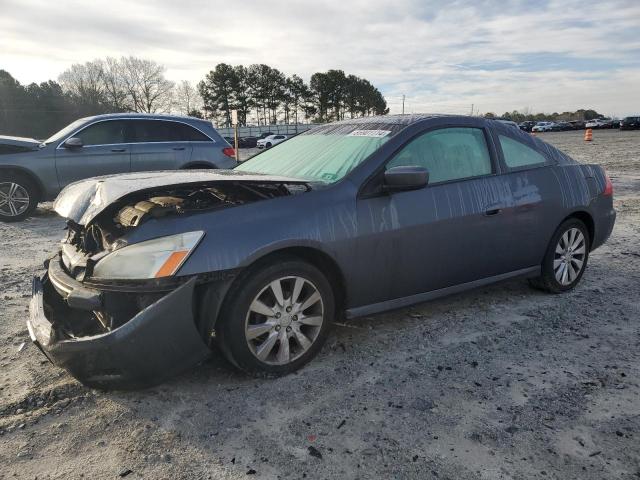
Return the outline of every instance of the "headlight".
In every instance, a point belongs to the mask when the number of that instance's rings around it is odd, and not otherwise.
[[[99,260],[94,267],[92,276],[96,278],[115,279],[143,279],[167,277],[175,274],[205,234],[201,231],[195,231],[158,238],[130,245],[116,250]]]

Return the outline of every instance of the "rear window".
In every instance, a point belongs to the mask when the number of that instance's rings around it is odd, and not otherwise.
[[[547,162],[546,158],[541,154],[532,148],[516,140],[506,136],[499,135],[499,139],[506,165],[510,168],[517,168],[539,166],[546,164]]]

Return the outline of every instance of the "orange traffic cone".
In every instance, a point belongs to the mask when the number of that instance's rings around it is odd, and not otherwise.
[[[533,131],[530,132],[532,136],[536,136],[536,133]]]
[[[593,129],[589,128],[585,130],[584,141],[592,141],[592,130]]]

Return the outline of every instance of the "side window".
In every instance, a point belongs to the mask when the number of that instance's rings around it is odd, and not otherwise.
[[[175,134],[172,131],[170,122],[151,120],[133,120],[134,134],[134,141],[137,143],[144,143],[167,142],[174,141]]]
[[[506,136],[498,135],[506,165],[510,168],[517,168],[529,166],[540,166],[546,164],[547,160],[543,155],[532,148],[518,141]]]
[[[182,123],[163,120],[133,120],[134,130],[134,141],[138,143],[175,142],[196,141],[212,141],[207,136],[190,126]]]
[[[423,166],[429,173],[429,183],[436,183],[491,174],[492,170],[491,161],[484,134],[480,128],[446,128],[432,131],[424,134],[414,139],[395,155],[387,165],[387,169],[397,166]]]
[[[172,124],[175,128],[175,136],[177,141],[194,141],[203,142],[201,141],[211,142],[212,140],[204,134],[190,125],[174,122],[167,122]]]
[[[80,138],[85,146],[117,144],[125,143],[125,138],[126,122],[117,120],[111,120],[95,123],[73,136]]]

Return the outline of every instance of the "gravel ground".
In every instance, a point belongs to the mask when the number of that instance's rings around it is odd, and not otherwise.
[[[0,226],[0,478],[92,478],[205,479],[266,478],[565,479],[639,478],[640,469],[640,132],[595,131],[592,144],[583,142],[581,133],[545,133],[542,137],[581,161],[602,163],[611,174],[616,191],[617,224],[609,242],[593,254],[581,285],[571,293],[554,296],[532,290],[521,279],[394,312],[336,326],[320,356],[298,373],[274,380],[251,379],[232,369],[219,355],[168,383],[141,392],[107,393],[89,390],[49,363],[29,341],[26,326],[31,276],[40,271],[43,260],[55,249],[64,223],[46,206],[27,222]]]

